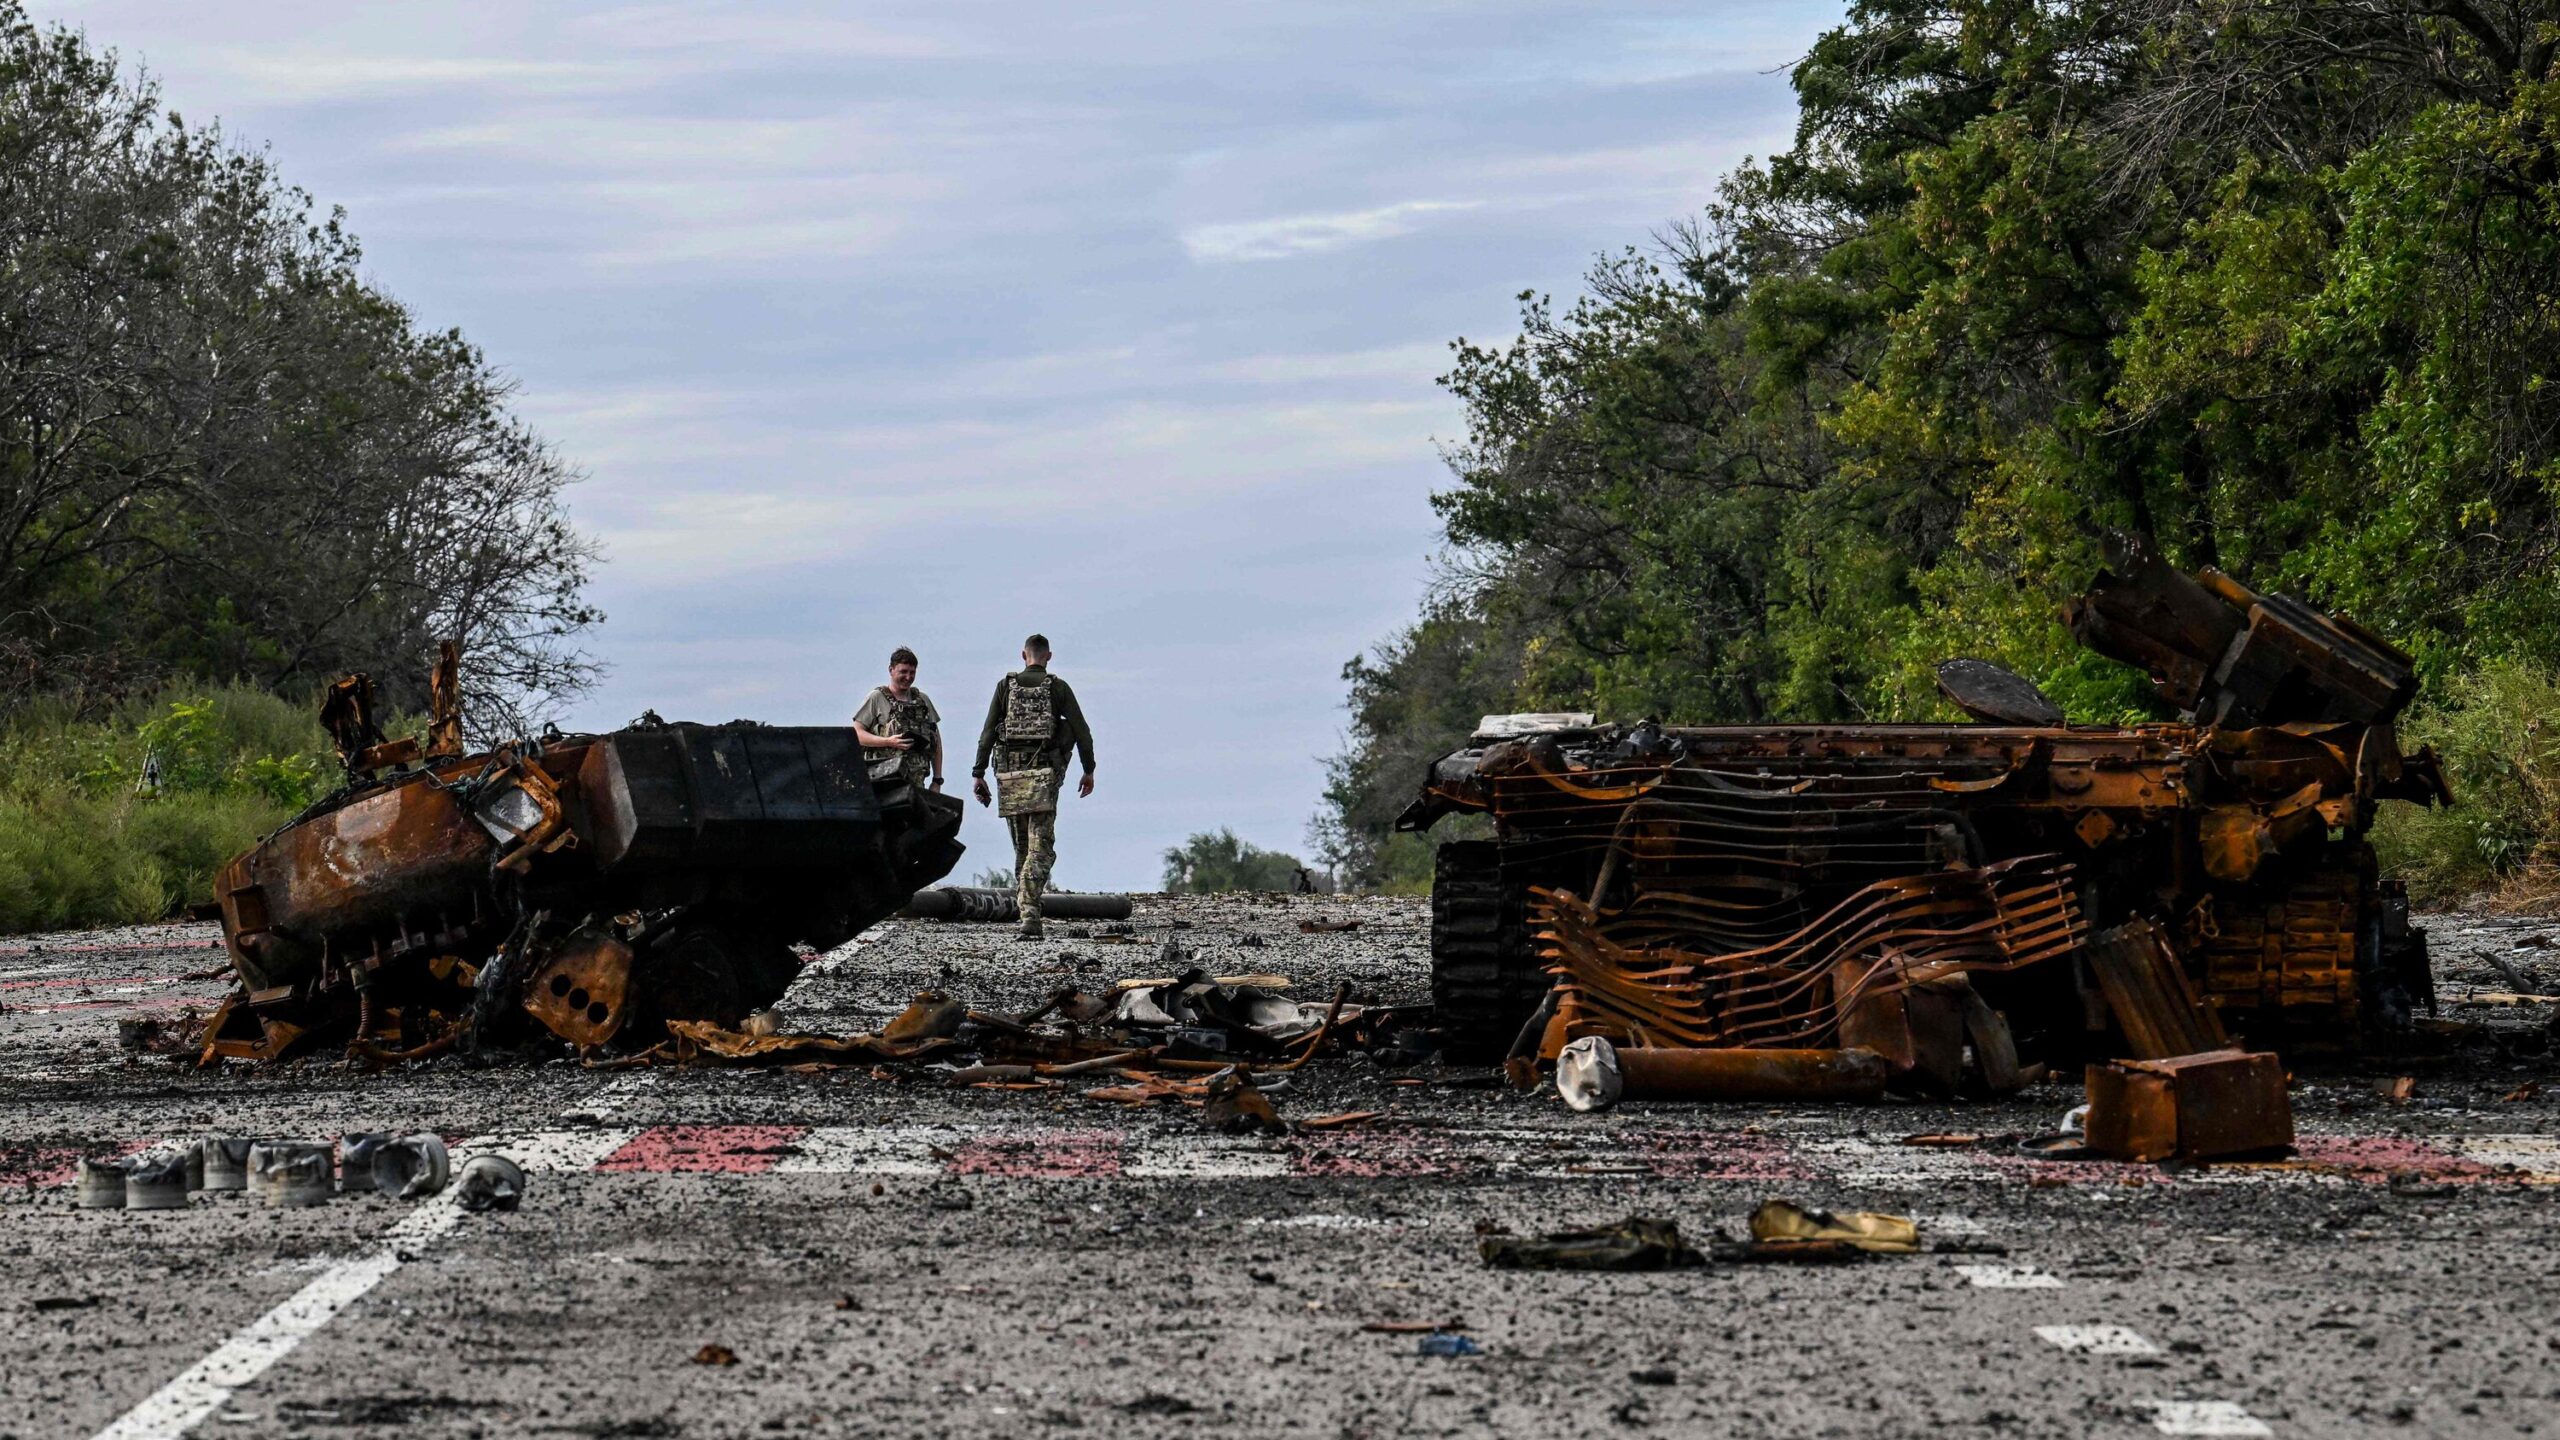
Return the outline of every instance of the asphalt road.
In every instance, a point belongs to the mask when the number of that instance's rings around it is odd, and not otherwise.
[[[2544,1006],[2447,1004],[2446,1018],[2489,1027],[2434,1054],[2301,1074],[2293,1097],[2304,1146],[2295,1164],[2194,1170],[2027,1160],[1997,1136],[2050,1130],[2079,1089],[2050,1083],[2000,1105],[1827,1108],[1643,1106],[1587,1117],[1454,1071],[1327,1063],[1275,1098],[1288,1118],[1376,1108],[1379,1122],[1270,1140],[1212,1136],[1182,1107],[1131,1110],[1056,1091],[957,1091],[870,1074],[443,1064],[366,1076],[329,1061],[208,1073],[119,1050],[116,1021],[212,1001],[210,926],[0,941],[0,1436],[319,1435],[388,1427],[409,1435],[1588,1435],[2526,1435],[2560,1430],[2560,1161]],[[1168,934],[1216,969],[1282,971],[1315,996],[1344,978],[1393,1000],[1425,992],[1424,909],[1412,901],[1186,902],[1142,907],[1134,946],[1070,938],[1018,945],[985,928],[897,923],[812,966],[783,1008],[795,1028],[868,1029],[933,983],[982,1004],[1020,1004],[1067,979],[1149,973]],[[369,1196],[293,1212],[210,1195],[174,1212],[81,1212],[67,1182],[79,1153],[213,1133],[305,1138],[379,1129],[439,1131],[535,1167],[523,1210],[487,1216]],[[1479,1223],[1535,1231],[1658,1214],[1701,1243],[1770,1198],[1915,1216],[1939,1252],[1832,1267],[1726,1265],[1632,1276],[1492,1271],[1476,1257]],[[2447,998],[2509,985],[2487,954],[2560,991],[2560,927],[2449,916],[2432,921]],[[1374,1322],[1441,1322],[1483,1353],[1433,1358]],[[1996,1137],[1975,1146],[1913,1148],[1905,1136],[1953,1131]],[[1307,914],[1362,920],[1351,934],[1300,935]],[[2398,1074],[2418,1081],[2405,1104],[2376,1093]]]

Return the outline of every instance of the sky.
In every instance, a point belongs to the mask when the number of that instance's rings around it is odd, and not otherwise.
[[[1062,801],[1056,883],[1074,888],[1156,888],[1164,848],[1215,827],[1298,854],[1346,721],[1341,666],[1415,617],[1441,540],[1429,503],[1464,415],[1438,385],[1453,338],[1506,339],[1524,289],[1570,297],[1590,261],[1696,213],[1735,163],[1785,147],[1794,118],[1785,72],[1841,6],[1757,0],[1585,3],[803,3],[306,3],[302,0],[34,0],[32,8],[156,75],[170,109],[272,154],[285,178],[347,213],[372,279],[432,328],[458,327],[519,385],[516,406],[582,472],[570,508],[607,554],[591,593],[609,616],[588,645],[610,673],[563,721],[607,730],[650,708],[670,718],[840,725],[904,643],[947,721],[955,787],[991,692],[1029,630],[1046,632],[1098,735],[1097,793]],[[972,806],[960,878],[1012,860],[1001,822]]]

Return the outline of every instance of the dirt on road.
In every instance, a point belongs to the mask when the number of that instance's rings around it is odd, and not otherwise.
[[[118,1022],[210,1007],[223,989],[210,925],[0,940],[0,1408],[0,1436],[326,1435],[394,1425],[407,1435],[1540,1435],[1636,1432],[1733,1435],[2535,1435],[2560,1427],[2560,1254],[2550,1243],[2560,1179],[2550,1004],[2504,998],[2519,987],[2560,991],[2560,924],[2432,916],[2442,1016],[2412,1054],[2296,1069],[2297,1158],[2285,1163],[2180,1168],[2027,1158],[2015,1141],[2053,1130],[2081,1087],[2050,1080],[2002,1103],[1822,1107],[1643,1104],[1582,1116],[1479,1070],[1346,1059],[1307,1066],[1272,1095],[1285,1120],[1366,1109],[1376,1120],[1267,1138],[1214,1135],[1180,1102],[1135,1109],[1085,1097],[1105,1079],[1031,1091],[960,1089],[859,1066],[823,1072],[440,1062],[370,1075],[332,1059],[211,1071],[121,1048]],[[1167,937],[1213,972],[1280,972],[1312,999],[1344,982],[1390,1003],[1427,998],[1427,908],[1418,900],[1144,899],[1126,940],[1059,927],[1037,944],[988,926],[892,921],[809,966],[780,1008],[792,1029],[870,1031],[929,986],[991,1008],[1028,1008],[1058,986],[1152,973]],[[353,1195],[310,1210],[272,1210],[234,1193],[155,1213],[74,1209],[78,1158],[208,1135],[308,1138],[425,1130],[526,1161],[531,1191],[513,1214]],[[1916,1217],[1924,1253],[1829,1267],[1731,1264],[1631,1275],[1493,1270],[1477,1255],[1480,1226],[1531,1232],[1660,1215],[1701,1246],[1768,1199]],[[1420,1354],[1434,1324],[1482,1353]],[[1302,934],[1308,918],[1360,923],[1346,932]]]

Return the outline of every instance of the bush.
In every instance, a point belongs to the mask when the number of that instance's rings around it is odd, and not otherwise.
[[[81,722],[66,710],[39,703],[22,707],[0,724],[0,930],[25,931],[151,921],[210,899],[215,871],[321,794],[336,765],[312,709],[256,690],[236,687],[217,691],[178,691],[132,704],[103,721]]]
[[[2560,667],[2537,661],[2501,659],[2451,681],[2439,701],[2412,712],[2404,724],[2405,745],[2432,744],[2438,751],[2457,802],[2450,810],[2385,805],[2372,834],[2386,874],[2403,878],[2420,904],[2447,904],[2505,886],[2520,896],[2560,885],[2560,735],[2553,728],[2560,711]]]

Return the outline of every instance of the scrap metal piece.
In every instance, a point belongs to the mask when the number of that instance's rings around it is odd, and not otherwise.
[[[2162,928],[2149,920],[2136,920],[2098,934],[2083,953],[2104,994],[2132,1058],[2150,1060],[2225,1049],[2230,1043],[2216,1011],[2199,997]]]
[[[1829,1049],[1619,1047],[1594,1034],[1569,1042],[1557,1061],[1557,1088],[1568,1107],[1581,1111],[1605,1108],[1619,1099],[1651,1101],[1881,1101],[1888,1076],[1883,1058],[1867,1050]]]
[[[1683,1241],[1676,1222],[1666,1219],[1633,1217],[1611,1226],[1555,1232],[1534,1237],[1497,1232],[1480,1235],[1479,1253],[1488,1266],[1504,1269],[1573,1270],[1628,1272],[1703,1266],[1706,1257]]]
[[[1976,719],[1993,724],[2038,727],[2062,726],[2067,717],[2033,682],[2002,665],[1980,659],[1958,658],[1942,661],[1933,668],[1939,691],[1952,703]]]
[[[84,1157],[80,1162],[76,1195],[78,1208],[86,1209],[124,1209],[127,1203],[127,1172],[121,1161]]]
[[[583,1048],[603,1046],[615,1038],[629,1016],[631,983],[636,954],[627,943],[600,927],[583,927],[551,950],[527,980],[522,1008],[562,1038]]]
[[[527,1186],[526,1174],[515,1162],[501,1155],[489,1154],[475,1157],[463,1166],[455,1182],[457,1204],[465,1211],[475,1213],[494,1211],[511,1212],[518,1208]]]
[[[137,1159],[128,1166],[125,1176],[125,1208],[133,1210],[183,1209],[187,1207],[189,1190],[186,1155],[182,1152],[173,1151]]]
[[[258,1142],[246,1138],[208,1137],[198,1143],[204,1158],[204,1189],[215,1192],[238,1192],[247,1189],[249,1169],[248,1157]]]
[[[373,1189],[403,1200],[418,1200],[439,1193],[448,1184],[451,1172],[449,1150],[440,1136],[433,1134],[417,1134],[390,1141],[373,1152]]]
[[[303,1208],[323,1204],[335,1194],[332,1148],[322,1144],[270,1141],[252,1148],[250,1190],[272,1208]]]
[[[1753,1240],[1763,1243],[1835,1242],[1872,1254],[1911,1254],[1919,1252],[1917,1225],[1909,1218],[1874,1212],[1835,1213],[1802,1207],[1785,1200],[1768,1200],[1756,1208],[1749,1221]]]
[[[2122,1061],[2091,1065],[2087,1072],[2088,1106],[2086,1144],[2094,1152],[2119,1160],[2149,1162],[2172,1158],[2201,1159],[2280,1152],[2293,1146],[2294,1132],[2282,1063],[2272,1054],[2221,1050],[2163,1059]]]

